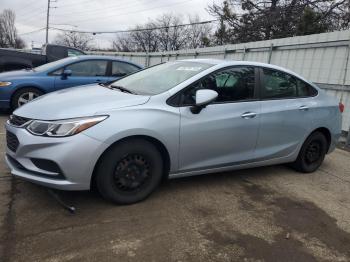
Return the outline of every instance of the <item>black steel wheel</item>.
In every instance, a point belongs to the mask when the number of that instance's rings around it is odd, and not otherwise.
[[[294,169],[301,172],[308,173],[313,172],[319,168],[323,161],[327,152],[328,148],[328,143],[326,137],[320,132],[314,132],[307,138],[303,145],[295,162],[291,164]]]
[[[129,139],[116,144],[106,151],[100,160],[96,169],[96,175],[95,179],[97,188],[103,197],[119,204],[132,204],[147,198],[155,189],[159,184],[162,178],[163,172],[163,162],[161,154],[151,142],[141,139]]]
[[[147,160],[147,156],[144,156],[140,154],[131,154],[126,156],[118,162],[114,174],[114,181],[115,185],[119,190],[127,192],[135,192],[139,190],[144,184],[148,182],[151,177],[150,170],[150,166]]]

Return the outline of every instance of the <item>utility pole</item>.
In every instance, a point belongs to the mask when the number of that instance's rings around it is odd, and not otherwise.
[[[48,39],[49,27],[49,23],[50,9],[50,5],[51,1],[49,0],[48,1],[47,10],[47,14],[46,29],[46,44],[48,44]]]
[[[56,7],[51,7],[51,2],[57,2],[57,0],[48,0],[47,8],[47,12],[46,27],[46,44],[48,44],[48,38],[49,30],[49,26],[50,10],[52,8],[58,8]]]

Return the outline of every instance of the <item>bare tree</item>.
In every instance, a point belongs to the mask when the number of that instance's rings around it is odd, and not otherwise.
[[[76,48],[83,50],[87,50],[93,47],[92,46],[93,37],[85,33],[81,33],[72,31],[70,32],[66,32],[57,35],[54,41],[55,44],[63,45]]]
[[[192,25],[189,26],[187,30],[188,43],[187,43],[189,48],[197,48],[209,46],[210,44],[211,25],[209,24],[197,24],[201,21],[198,15],[191,17],[190,15],[188,19]]]
[[[156,20],[156,25],[159,29],[157,31],[157,38],[160,44],[159,51],[177,50],[186,46],[187,38],[187,28],[180,26],[182,20],[183,20],[181,16],[175,16],[171,14],[164,14]]]
[[[130,33],[131,43],[136,46],[136,51],[150,52],[154,52],[158,50],[158,42],[157,37],[156,30],[152,29],[156,27],[155,23],[151,21],[150,21],[144,25],[138,25],[133,29],[137,30],[141,30],[139,31],[134,31]]]
[[[122,35],[117,35],[115,39],[112,43],[113,49],[119,51],[140,51],[147,52],[162,51],[177,50],[185,48],[195,48],[203,46],[208,46],[210,42],[210,26],[206,24],[202,24],[187,26],[182,25],[187,22],[180,16],[176,16],[172,14],[164,14],[155,20],[151,20],[147,23],[143,25],[139,25],[131,29],[131,31]],[[199,16],[195,17],[188,17],[189,23],[199,23]]]
[[[126,33],[122,34],[117,34],[115,39],[112,42],[112,49],[117,51],[124,52],[131,52],[136,50],[137,48],[135,44],[133,42],[131,38],[129,33]]]
[[[0,47],[24,48],[25,44],[23,40],[18,36],[16,27],[15,26],[15,14],[12,10],[8,9],[5,9],[0,15]]]

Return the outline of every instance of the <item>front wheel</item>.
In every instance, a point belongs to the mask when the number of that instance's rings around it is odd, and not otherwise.
[[[162,156],[153,144],[143,139],[130,139],[116,144],[105,153],[99,163],[96,171],[96,183],[98,190],[103,197],[118,204],[130,204],[138,202],[149,196],[159,184],[162,178],[163,166]]]
[[[327,152],[328,144],[325,136],[320,132],[314,132],[307,138],[303,145],[295,162],[290,165],[297,171],[305,173],[309,173],[313,172],[319,168],[323,161]]]
[[[19,90],[14,94],[14,95],[11,102],[11,108],[14,110],[23,105],[44,94],[43,93],[43,92],[35,88],[24,88]]]

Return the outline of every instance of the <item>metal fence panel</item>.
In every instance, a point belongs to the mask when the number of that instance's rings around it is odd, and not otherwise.
[[[327,33],[310,35],[271,40],[230,45],[209,47],[189,50],[185,50],[151,53],[122,53],[120,52],[108,53],[146,66],[154,65],[166,61],[172,61],[180,59],[207,58],[237,60],[245,60],[269,63],[281,66],[289,69],[314,82],[327,91],[331,95],[341,98],[345,106],[345,111],[343,115],[343,130],[348,130],[350,123],[350,61],[349,57],[350,47],[350,30]],[[105,52],[91,52],[95,54],[108,54]]]

